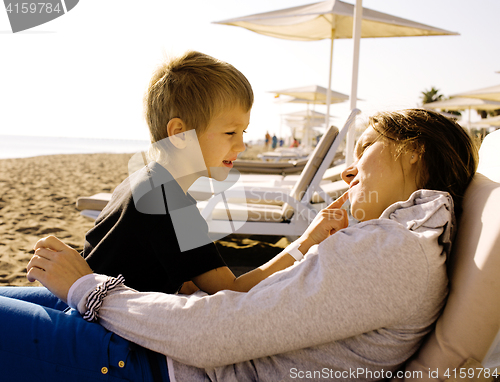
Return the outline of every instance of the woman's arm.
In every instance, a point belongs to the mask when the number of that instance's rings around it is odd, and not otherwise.
[[[324,242],[317,251],[311,251],[305,260],[261,282],[248,293],[223,291],[211,296],[184,296],[155,293],[141,293],[122,286],[109,292],[99,312],[100,322],[103,326],[129,340],[189,365],[206,368],[220,366],[323,344],[354,336],[377,328],[389,326],[410,315],[418,308],[418,300],[427,286],[426,256],[418,251],[418,241],[403,228],[394,234],[395,223],[388,222],[391,227],[371,227],[372,233],[364,240],[359,228],[344,229]],[[72,293],[76,300],[69,303],[73,306],[77,305],[82,314],[85,309],[86,297],[106,276],[89,277]],[[39,280],[51,290],[55,278],[43,275]],[[62,254],[81,259],[75,250],[72,254],[67,248],[61,250]],[[390,250],[383,250],[387,243],[391,244]],[[57,267],[49,267],[49,273]]]
[[[247,292],[260,282],[275,273],[291,266],[297,259],[287,252],[287,248],[265,264],[236,278],[228,267],[221,267],[202,274],[196,277],[192,280],[197,287],[211,295],[222,290],[230,290],[242,292]],[[296,241],[297,245],[297,249],[301,252],[302,256],[306,254],[310,247],[321,242],[329,236],[341,229],[346,228],[348,224],[347,211],[340,209],[348,198],[347,192],[340,197],[326,208],[319,213],[303,235]]]

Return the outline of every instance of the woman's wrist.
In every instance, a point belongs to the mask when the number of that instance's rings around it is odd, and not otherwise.
[[[107,280],[107,276],[98,274],[89,274],[79,278],[71,287],[68,293],[68,300],[67,302],[69,306],[77,310],[82,314],[87,310],[86,306],[87,302],[87,298],[90,293],[101,283]]]
[[[304,255],[306,254],[313,245],[317,244],[308,238],[304,238],[300,237],[300,238],[295,241],[295,242],[300,244],[299,249]]]
[[[88,274],[86,275],[81,277],[74,282],[70,288],[67,295],[67,304],[71,307],[75,309],[77,309],[78,303],[80,302],[80,298],[75,298],[77,294],[76,290],[77,292],[78,287],[86,281],[90,279],[95,279],[95,275],[93,274]]]
[[[293,257],[296,261],[300,261],[308,251],[313,244],[315,243],[311,243],[308,239],[303,239],[299,238],[299,239],[295,241],[288,246],[286,247],[284,251]]]
[[[89,322],[96,322],[98,319],[99,311],[108,292],[118,287],[123,284],[125,280],[121,274],[116,277],[107,277],[106,280],[101,283],[91,292],[87,296],[86,311],[82,315],[83,319]]]

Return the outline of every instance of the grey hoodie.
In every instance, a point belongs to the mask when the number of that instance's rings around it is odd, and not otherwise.
[[[447,294],[446,256],[450,249],[453,225],[453,201],[447,193],[419,189],[407,201],[395,203],[385,210],[379,219],[363,222],[338,232],[310,250],[303,260],[263,281],[246,293],[222,291],[210,296],[199,294],[190,296],[142,293],[123,287],[110,291],[98,315],[103,326],[129,340],[170,357],[170,373],[178,381],[264,381],[269,382],[307,380],[375,380],[388,377],[417,350],[424,336],[430,331],[442,308]],[[106,277],[100,275],[90,275],[77,281],[70,291],[69,304],[84,313],[87,295]]]

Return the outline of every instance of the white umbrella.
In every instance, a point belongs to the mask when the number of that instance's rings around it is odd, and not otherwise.
[[[318,85],[307,86],[287,89],[273,91],[270,93],[274,93],[278,96],[283,95],[295,97],[295,101],[289,101],[292,102],[299,102],[297,99],[304,100],[304,103],[319,103],[326,104],[327,98],[327,89]],[[334,91],[330,89],[330,103],[337,103],[347,101],[350,97],[348,95],[338,92]]]
[[[493,110],[500,109],[500,102],[494,101],[488,101],[480,99],[471,98],[455,97],[442,101],[438,101],[424,104],[426,108],[436,109],[453,110],[461,110],[468,109],[468,127],[470,130],[471,124],[470,118],[471,114],[471,109],[480,110]]]
[[[500,85],[496,85],[491,87],[483,88],[462,93],[454,95],[453,97],[463,97],[476,98],[493,101],[500,101]]]
[[[324,126],[325,114],[311,110],[307,109],[307,110],[289,113],[284,115],[286,124],[292,129],[293,133],[292,135],[302,139],[306,150],[311,150],[311,134],[315,127],[319,127]]]
[[[310,41],[326,39],[331,39],[328,90],[331,88],[333,49],[333,39],[348,38],[354,38],[353,66],[350,109],[354,109],[356,105],[359,52],[359,38],[418,36],[439,35],[456,35],[457,33],[429,26],[362,7],[362,0],[356,0],[356,6],[337,0],[328,0],[322,2],[230,19],[219,21],[214,23],[243,27],[257,33],[278,38],[303,41]],[[352,155],[353,135],[349,133],[347,146],[348,150],[346,158],[349,162]],[[329,120],[330,91],[328,91],[326,102],[327,107],[325,121]]]
[[[307,86],[273,91],[270,93],[275,93],[277,98],[282,95],[293,97],[285,102],[298,103],[303,103],[307,104],[307,110],[309,110],[309,104],[327,104],[327,89],[318,85]],[[330,89],[330,103],[338,103],[346,101],[349,99],[349,95],[334,91]],[[324,119],[323,121],[327,127],[330,123],[329,119],[330,115],[328,113],[328,119],[326,118],[326,114],[323,113]]]
[[[449,119],[456,120],[460,119],[461,116],[456,114],[448,113],[443,111],[437,110],[431,109],[433,108],[426,107],[426,105],[423,106],[424,109],[433,110],[440,114]]]
[[[310,127],[317,127],[324,126],[324,120],[325,114],[318,112],[309,110],[300,111],[284,114],[285,120],[292,122],[297,122],[301,123],[308,122]]]
[[[485,118],[473,123],[472,125],[475,126],[493,126],[497,127],[500,126],[500,115],[497,116]]]

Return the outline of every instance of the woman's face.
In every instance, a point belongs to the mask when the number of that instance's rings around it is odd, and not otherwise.
[[[365,221],[379,218],[383,211],[393,203],[406,200],[412,193],[418,189],[416,185],[416,164],[418,160],[417,154],[411,153],[402,154],[396,159],[395,144],[383,137],[370,126],[362,135],[356,145],[354,162],[342,172],[342,177],[349,185],[349,198],[351,205],[351,215],[359,221]]]

